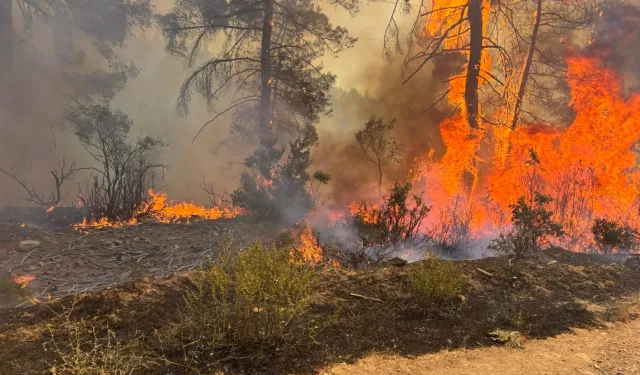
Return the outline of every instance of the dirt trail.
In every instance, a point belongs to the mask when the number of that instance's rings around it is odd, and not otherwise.
[[[499,374],[503,375],[516,374],[570,374],[593,375],[608,374],[621,375],[640,374],[640,320],[635,320],[629,323],[616,323],[610,329],[576,330],[574,334],[564,334],[544,340],[534,340],[526,342],[525,349],[511,349],[503,347],[489,347],[472,350],[456,350],[410,358],[396,356],[372,355],[353,364],[339,364],[322,371],[322,375],[395,374],[425,375],[430,374],[464,375],[471,374]]]

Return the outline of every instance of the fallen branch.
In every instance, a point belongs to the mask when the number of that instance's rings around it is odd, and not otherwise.
[[[480,268],[476,268],[477,271],[486,276],[490,277],[494,277],[494,275]]]
[[[366,296],[354,293],[350,293],[349,295],[355,297],[361,298],[367,300],[375,301],[378,302],[382,302],[382,300],[377,298],[371,297]]]

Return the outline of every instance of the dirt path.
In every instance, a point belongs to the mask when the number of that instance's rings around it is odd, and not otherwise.
[[[608,374],[621,375],[640,374],[640,320],[635,320],[629,323],[617,323],[609,329],[576,330],[574,334],[565,334],[545,340],[536,340],[528,341],[523,350],[500,347],[491,347],[472,350],[457,350],[426,355],[414,358],[394,356],[372,355],[354,364],[340,364],[323,371],[322,375],[395,374],[409,374],[413,375],[440,374],[454,375],[471,374],[528,374],[599,374]]]

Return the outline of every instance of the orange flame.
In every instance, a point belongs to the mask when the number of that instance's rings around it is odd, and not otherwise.
[[[228,207],[216,206],[208,208],[192,202],[181,202],[167,201],[166,193],[156,192],[149,190],[149,201],[140,208],[133,218],[125,221],[121,220],[112,221],[105,217],[98,220],[94,219],[90,220],[84,219],[83,222],[75,225],[76,229],[86,228],[117,227],[140,224],[136,217],[144,217],[150,220],[167,223],[180,221],[203,220],[214,220],[222,218],[232,218],[237,216],[242,213],[242,209],[235,207]]]
[[[24,275],[18,276],[13,276],[12,279],[14,283],[20,284],[22,288],[26,288],[30,282],[36,279],[36,276],[32,274],[28,274]]]

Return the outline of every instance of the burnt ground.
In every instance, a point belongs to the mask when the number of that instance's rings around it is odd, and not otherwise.
[[[103,228],[86,232],[79,232],[72,229],[67,221],[48,227],[26,222],[0,223],[0,279],[30,275],[36,276],[28,287],[30,294],[39,300],[62,297],[76,293],[102,289],[125,282],[150,277],[167,277],[173,273],[195,269],[208,260],[215,257],[226,236],[231,236],[235,244],[241,247],[253,241],[271,242],[281,230],[275,225],[255,223],[239,218],[234,220],[198,221],[189,224],[145,222],[139,225],[117,228]],[[35,240],[41,243],[35,249],[20,249],[18,245],[22,240]],[[0,298],[0,307],[11,306],[15,302]]]
[[[623,262],[594,255],[569,253],[560,249],[551,249],[535,259],[517,261],[501,257],[457,262],[464,274],[466,283],[460,299],[426,310],[408,286],[407,276],[413,265],[356,272],[339,268],[318,268],[320,283],[310,312],[295,326],[304,328],[304,336],[298,342],[245,351],[225,347],[203,359],[206,368],[199,373],[183,364],[185,342],[175,338],[186,291],[192,287],[188,273],[179,273],[165,278],[130,281],[98,291],[79,293],[48,302],[0,310],[0,374],[46,374],[59,357],[51,348],[53,342],[60,343],[68,339],[71,327],[105,330],[107,326],[121,338],[138,338],[144,343],[151,363],[135,374],[212,374],[216,372],[270,374],[295,373],[317,373],[328,366],[340,363],[353,363],[373,352],[409,357],[438,352],[445,349],[472,348],[497,345],[488,333],[498,328],[520,331],[529,339],[544,339],[575,330],[607,327],[606,316],[611,307],[637,294],[640,289],[640,259],[633,257]],[[197,263],[198,254],[209,248],[203,244],[215,240],[210,225],[226,225],[222,222],[192,224],[188,226],[142,226],[122,230],[123,245],[136,249],[149,241],[166,249],[178,245],[173,257],[186,256],[191,245],[200,246],[191,259],[181,264]],[[93,234],[80,240],[92,244],[83,249],[106,252],[113,247],[103,241],[115,241],[106,234]],[[253,236],[252,224],[244,223],[235,234]],[[207,241],[192,242],[197,233]],[[163,272],[167,272],[167,259],[162,257]],[[637,318],[635,309],[628,318]],[[262,234],[274,234],[263,228]]]

